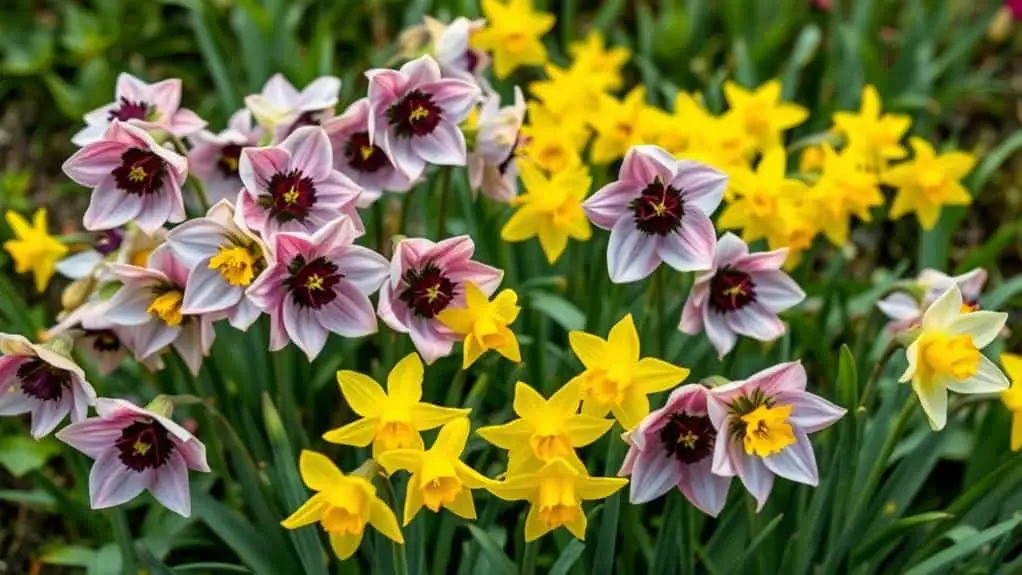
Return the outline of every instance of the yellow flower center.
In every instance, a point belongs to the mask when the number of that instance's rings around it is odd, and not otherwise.
[[[402,421],[388,421],[381,424],[376,433],[376,440],[379,441],[383,450],[389,450],[403,448],[412,448],[418,445],[417,441],[418,435],[414,428],[408,422]],[[421,449],[421,445],[417,448]]]
[[[321,519],[321,523],[326,531],[332,534],[355,535],[361,534],[364,528],[365,524],[360,514],[356,513],[352,513],[344,508],[331,506],[326,510]]]
[[[221,245],[216,254],[210,260],[208,267],[219,271],[225,280],[232,286],[247,286],[251,284],[255,274],[254,268],[255,258],[249,250],[242,247],[230,245]]]
[[[297,203],[300,197],[300,194],[296,188],[293,185],[288,191],[284,193],[282,197],[285,203],[289,205],[293,205]]]
[[[305,283],[305,288],[310,291],[319,291],[323,289],[323,285],[324,281],[323,277],[318,274],[312,273],[314,274],[310,274]]]
[[[141,182],[145,180],[147,174],[144,168],[136,165],[137,166],[132,167],[128,175],[128,179],[133,182]]]
[[[436,477],[420,486],[423,503],[429,509],[434,512],[438,511],[441,506],[453,503],[460,492],[462,488],[462,483],[457,477],[453,476]]]
[[[552,172],[557,172],[564,168],[566,161],[566,154],[563,148],[552,145],[542,147],[538,154],[537,162],[543,167]]]
[[[524,49],[528,39],[525,33],[519,32],[515,32],[508,34],[505,38],[505,49],[509,52],[515,53],[520,52]]]
[[[360,155],[363,160],[368,160],[373,154],[374,148],[370,146],[361,146],[359,150]]]
[[[426,288],[426,298],[429,303],[433,303],[436,299],[442,295],[441,287],[442,286],[438,283],[430,287]]]
[[[975,375],[978,369],[980,361],[980,353],[974,344],[971,335],[960,335],[954,336],[941,333],[931,333],[924,336],[920,344],[920,367],[926,375],[936,375],[955,378],[959,382]]]
[[[573,449],[570,440],[566,435],[559,433],[544,434],[536,433],[530,437],[530,447],[537,458],[544,462],[549,461],[557,457],[567,457],[572,453]]]
[[[776,210],[776,198],[771,194],[765,190],[758,190],[756,194],[751,195],[750,200],[751,209],[754,215],[760,218],[765,218],[773,215]]]
[[[757,135],[762,135],[767,133],[770,128],[770,118],[769,114],[771,110],[770,106],[753,105],[748,108],[745,117],[745,128],[750,134]]]
[[[167,325],[172,327],[180,325],[183,319],[181,311],[183,294],[180,290],[175,289],[171,289],[156,297],[147,308],[147,312],[156,316],[163,320]]]
[[[430,113],[426,107],[419,105],[414,108],[409,115],[409,119],[412,121],[416,121],[425,119],[429,117]]]
[[[151,444],[150,444],[139,439],[133,445],[133,450],[135,455],[143,456],[147,454],[151,448]]]
[[[625,393],[631,382],[627,377],[623,377],[619,374],[607,373],[600,370],[590,370],[588,374],[582,378],[582,387],[583,395],[602,405],[619,405],[624,399]]]
[[[634,128],[631,123],[623,122],[618,122],[615,126],[615,131],[620,138],[624,139],[628,139],[632,135]]]
[[[577,519],[581,513],[581,508],[575,493],[574,484],[570,477],[544,477],[539,484],[539,495],[536,503],[539,507],[538,513],[539,517],[548,527],[553,528],[569,523]]]
[[[792,426],[788,423],[788,419],[793,409],[791,405],[778,406],[773,408],[761,405],[751,412],[740,417],[745,426],[743,441],[744,450],[747,454],[762,457],[766,457],[780,452],[785,448],[795,443],[795,438]]]

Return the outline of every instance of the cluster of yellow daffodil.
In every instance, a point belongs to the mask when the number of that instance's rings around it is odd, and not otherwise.
[[[570,345],[586,369],[547,398],[525,383],[516,382],[512,409],[518,418],[504,424],[482,427],[475,432],[492,445],[508,451],[507,469],[499,479],[489,479],[460,460],[470,434],[469,409],[442,407],[422,401],[424,365],[415,352],[401,360],[388,375],[386,390],[367,375],[351,371],[337,372],[342,395],[359,419],[323,435],[328,442],[359,447],[372,446],[372,460],[346,476],[323,455],[304,451],[299,468],[308,487],[317,493],[281,524],[290,529],[318,522],[327,532],[338,557],[347,558],[357,549],[367,523],[397,543],[404,542],[392,510],[377,496],[372,481],[379,472],[387,476],[403,470],[410,473],[404,502],[403,523],[407,526],[423,506],[436,513],[442,506],[463,519],[476,519],[472,490],[485,489],[504,500],[526,500],[532,504],[525,523],[525,539],[529,542],[562,525],[581,540],[585,538],[586,520],[581,501],[605,498],[627,484],[627,478],[592,477],[575,450],[594,443],[619,422],[624,429],[632,429],[651,411],[647,395],[672,388],[688,376],[688,370],[655,358],[640,358],[638,333],[630,314],[612,328],[607,339],[579,331],[570,333]],[[430,449],[426,449],[420,432],[441,427]]]

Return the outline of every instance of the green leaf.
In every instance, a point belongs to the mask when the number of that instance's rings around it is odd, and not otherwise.
[[[624,0],[609,0],[603,2],[593,21],[592,28],[599,31],[605,35],[613,22],[617,21],[623,8],[626,5]]]
[[[483,553],[490,562],[490,567],[497,570],[497,572],[506,575],[517,575],[518,571],[517,568],[510,558],[506,555],[490,534],[473,524],[465,524],[473,538],[479,545]]]
[[[838,402],[850,412],[854,411],[858,403],[858,377],[855,359],[848,345],[843,344],[840,351],[840,356],[838,368],[837,386]]]
[[[221,104],[222,109],[226,114],[231,112],[241,103],[235,91],[234,84],[220,46],[218,45],[213,32],[214,28],[210,23],[202,2],[195,0],[190,1],[191,9],[191,20],[198,46],[215,85]]]
[[[193,492],[193,514],[204,523],[237,554],[239,559],[259,575],[272,575],[293,570],[293,565],[278,565],[273,554],[273,549],[268,541],[255,527],[251,522],[204,492]]]
[[[136,547],[136,552],[141,563],[149,575],[175,575],[173,571],[155,557],[146,549],[140,545]]]
[[[11,436],[0,439],[0,464],[16,477],[21,477],[30,472],[44,467],[47,461],[60,451],[59,445],[53,440],[49,438],[39,441],[23,436]]]
[[[982,295],[980,301],[982,309],[998,310],[1004,307],[1013,297],[1022,292],[1022,276],[1017,276]]]
[[[1022,520],[1022,514],[1016,516],[964,539],[952,546],[937,553],[906,571],[903,575],[928,575],[932,573],[945,573],[959,560],[977,551],[984,546],[1003,536],[1008,534],[1017,527]]]
[[[822,35],[820,28],[814,24],[810,24],[801,31],[796,41],[783,76],[783,86],[782,99],[789,100],[794,99],[799,83],[799,74],[812,60],[815,56],[821,43]]]
[[[225,563],[211,562],[199,562],[180,565],[173,567],[174,573],[185,573],[196,572],[204,574],[207,573],[235,573],[248,574],[253,573],[248,569],[239,565]]]
[[[56,548],[45,553],[40,559],[41,563],[62,566],[87,567],[92,564],[96,551],[92,549],[81,546],[68,545]]]
[[[582,330],[585,326],[585,316],[582,311],[572,303],[560,296],[541,291],[529,292],[528,297],[530,301],[529,306],[547,316],[567,331]]]
[[[585,544],[576,539],[572,539],[565,547],[560,554],[549,570],[548,575],[567,575],[582,554],[585,548]]]
[[[938,511],[934,512],[927,512],[903,518],[893,522],[853,551],[853,561],[857,559],[870,559],[885,546],[900,538],[907,532],[919,526],[936,521],[953,518],[951,514],[945,512]]]

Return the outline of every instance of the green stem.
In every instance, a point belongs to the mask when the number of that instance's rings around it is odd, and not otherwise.
[[[193,186],[201,207],[203,216],[208,211],[211,205],[205,190],[204,186],[200,180],[193,175],[188,178],[188,182]],[[188,150],[180,139],[172,136],[171,140],[177,152],[181,155],[187,157]]]
[[[438,195],[439,193],[436,239],[440,240],[444,238],[446,233],[446,216],[449,192],[453,170],[453,167],[447,167],[442,169],[438,185]]]
[[[877,382],[882,374],[884,368],[893,355],[901,346],[892,341],[887,347],[879,360],[875,365],[864,389],[859,404],[860,407],[868,408],[874,394]]]
[[[115,538],[120,549],[122,558],[122,572],[125,575],[135,575],[139,572],[137,564],[137,558],[129,526],[123,509],[116,508],[109,511],[109,517]]]
[[[395,541],[391,541],[392,560],[395,575],[408,575],[408,570],[407,559],[404,545]],[[381,473],[377,476],[383,486],[382,492],[384,500],[393,509],[397,509],[397,500],[392,486],[389,479]]]
[[[372,208],[374,220],[374,226],[376,229],[376,237],[377,251],[382,254],[386,253],[385,238],[384,213],[385,206],[384,206],[386,197],[382,197],[376,201]]]
[[[522,567],[520,571],[521,575],[534,575],[536,567],[536,561],[539,549],[539,540],[535,540],[530,542],[526,543],[525,547]]]
[[[409,235],[408,224],[408,219],[410,215],[410,211],[413,195],[416,189],[417,188],[412,188],[405,193],[402,201],[401,210],[397,232],[398,234]]]

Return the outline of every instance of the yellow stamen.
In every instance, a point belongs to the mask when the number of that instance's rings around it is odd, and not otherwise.
[[[136,183],[142,182],[147,176],[147,174],[144,168],[140,166],[133,166],[129,172],[128,177],[129,180]]]
[[[696,444],[699,438],[699,436],[689,430],[682,436],[678,437],[677,443],[683,445],[689,449],[695,449]]]
[[[453,503],[462,488],[462,482],[456,477],[452,476],[436,477],[421,487],[421,493],[424,505],[431,510],[435,512],[439,510],[441,506]]]
[[[226,244],[219,247],[217,253],[210,260],[208,267],[219,271],[226,281],[233,286],[247,286],[251,284],[255,274],[254,268],[255,258],[248,249],[230,244]]]
[[[307,279],[305,283],[305,287],[310,291],[320,291],[324,289],[323,287],[324,281],[322,277],[317,274],[311,274]]]
[[[374,148],[370,146],[361,146],[359,150],[360,155],[363,160],[368,160],[373,154]]]
[[[296,188],[293,185],[288,191],[283,194],[282,198],[286,204],[291,205],[295,204],[299,201],[300,194]]]
[[[221,159],[228,167],[232,171],[238,171],[238,159],[230,156],[226,156]]]
[[[157,316],[169,326],[174,327],[180,325],[183,320],[183,316],[181,312],[183,293],[175,289],[171,289],[156,297],[147,308],[147,312]]]
[[[441,287],[439,283],[426,289],[426,298],[429,303],[433,303],[441,294]]]
[[[785,448],[796,442],[792,426],[787,421],[793,409],[792,404],[770,408],[765,405],[761,405],[751,412],[741,416],[741,420],[746,424],[743,440],[744,449],[747,454],[762,457],[766,457],[780,452]]]
[[[414,108],[411,112],[409,117],[411,121],[416,121],[428,118],[430,114],[429,110],[423,106],[419,105]]]
[[[133,444],[133,451],[135,455],[144,456],[148,453],[152,446],[152,445],[143,441],[140,439]]]
[[[941,333],[926,334],[920,343],[920,368],[929,376],[940,375],[962,381],[975,375],[978,370],[980,359],[980,353],[973,341],[971,336],[965,334],[954,336]]]

